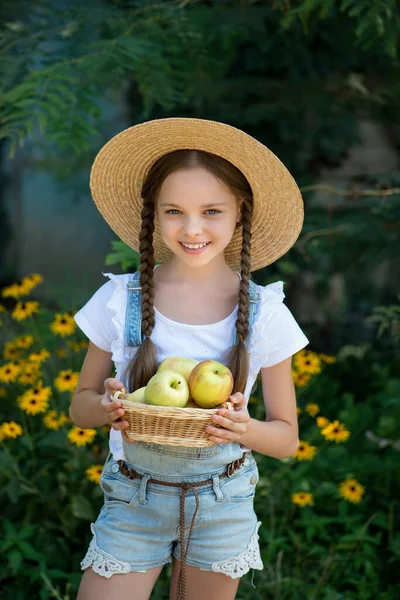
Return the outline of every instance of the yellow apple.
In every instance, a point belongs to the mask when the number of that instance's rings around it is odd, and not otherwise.
[[[189,389],[188,384],[184,376],[180,373],[170,370],[162,370],[154,375],[147,384],[145,391],[145,400],[147,404],[163,406],[185,407],[189,398]]]
[[[171,356],[173,357],[168,357],[161,362],[157,370],[159,372],[165,370],[171,370],[180,373],[188,381],[190,374],[193,369],[199,362],[199,361],[190,358],[175,356]]]
[[[199,363],[192,371],[189,378],[189,385],[190,395],[196,404],[204,408],[213,408],[228,400],[233,389],[234,383],[232,374],[228,367],[217,361],[211,360],[207,360]]]
[[[134,402],[145,403],[145,392],[146,386],[139,388],[133,392],[128,394],[126,394],[125,399],[129,401]]]

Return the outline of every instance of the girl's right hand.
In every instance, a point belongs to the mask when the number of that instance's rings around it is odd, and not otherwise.
[[[109,378],[104,381],[105,393],[101,401],[101,404],[107,415],[107,417],[113,429],[121,431],[129,426],[129,421],[121,420],[125,412],[120,401],[112,400],[111,396],[117,391],[124,389],[124,385],[116,379],[112,378]]]

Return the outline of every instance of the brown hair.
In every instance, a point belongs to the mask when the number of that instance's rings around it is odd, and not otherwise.
[[[240,267],[241,277],[238,299],[238,309],[236,325],[238,341],[231,349],[228,361],[228,366],[234,376],[234,385],[233,392],[244,392],[249,370],[249,356],[245,341],[249,334],[249,290],[250,270],[251,224],[253,204],[253,197],[250,185],[240,170],[226,160],[216,155],[198,150],[177,150],[161,157],[152,166],[142,188],[143,208],[141,213],[142,225],[139,237],[141,301],[142,315],[142,333],[145,337],[137,352],[126,368],[126,371],[130,392],[146,385],[151,377],[156,373],[158,366],[156,349],[151,339],[151,334],[155,325],[153,269],[155,265],[153,243],[155,205],[162,184],[168,175],[178,170],[200,166],[206,169],[226,185],[237,198],[242,201],[242,214],[243,236]]]

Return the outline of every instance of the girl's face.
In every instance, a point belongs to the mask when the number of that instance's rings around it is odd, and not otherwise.
[[[196,167],[177,171],[169,175],[162,184],[158,198],[156,208],[163,241],[178,259],[193,267],[204,266],[217,257],[222,257],[225,249],[231,240],[237,224],[240,220],[241,215],[239,202],[233,193],[224,184],[208,171],[201,167]],[[193,245],[202,247],[193,249]]]

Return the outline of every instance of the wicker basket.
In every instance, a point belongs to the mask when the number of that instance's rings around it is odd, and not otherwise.
[[[181,408],[149,405],[125,400],[122,392],[116,392],[111,399],[120,401],[125,411],[123,419],[129,421],[129,427],[124,430],[130,440],[143,441],[176,446],[199,447],[208,447],[214,444],[209,438],[205,429],[208,424],[218,427],[219,426],[210,420],[211,415],[216,414],[222,405],[217,407],[213,409],[193,408]],[[233,411],[233,403],[225,402],[223,406]]]

